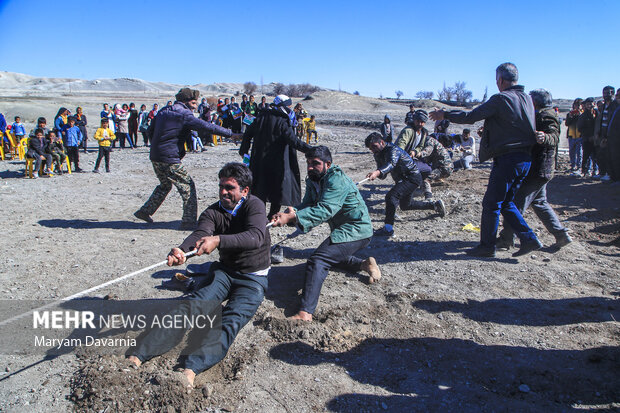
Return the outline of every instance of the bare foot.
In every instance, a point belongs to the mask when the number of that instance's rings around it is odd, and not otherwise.
[[[136,367],[140,367],[142,363],[138,357],[132,355],[127,358],[128,360],[136,365]]]
[[[304,311],[299,311],[298,313],[288,318],[290,320],[299,320],[311,322],[313,318],[312,314],[309,313]]]
[[[369,283],[372,284],[378,282],[381,278],[381,272],[376,262],[375,258],[370,257],[362,262],[362,270],[369,274]]]
[[[189,369],[184,369],[182,373],[185,376],[190,387],[194,388],[194,381],[196,374],[193,370]]]

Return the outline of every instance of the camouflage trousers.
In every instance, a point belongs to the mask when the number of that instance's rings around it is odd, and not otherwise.
[[[431,166],[433,168],[428,179],[435,180],[442,178],[446,178],[450,176],[453,171],[453,163],[448,164],[443,162],[436,162],[438,163]]]
[[[188,223],[195,224],[197,220],[197,194],[195,185],[191,177],[182,164],[173,164],[158,162],[152,162],[154,171],[160,183],[155,189],[150,197],[140,210],[150,216],[154,214],[163,202],[174,184],[183,200],[183,212],[182,223]]]

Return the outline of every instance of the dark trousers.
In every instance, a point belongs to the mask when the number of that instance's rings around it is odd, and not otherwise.
[[[233,342],[239,332],[253,316],[263,300],[268,284],[267,277],[244,274],[227,269],[216,263],[210,267],[205,285],[191,295],[189,301],[180,306],[172,315],[190,315],[211,314],[223,301],[228,300],[226,306],[222,308],[221,323],[221,329],[215,329],[210,331],[201,338],[196,350],[185,359],[185,368],[190,369],[197,374],[212,367],[224,358]],[[142,337],[133,354],[142,361],[165,353],[182,341],[185,331],[181,328],[154,328]]]
[[[608,143],[609,153],[609,162],[608,166],[609,170],[609,174],[611,178],[614,182],[620,181],[620,139],[613,140],[609,139]]]
[[[598,172],[598,166],[596,161],[595,152],[596,147],[592,141],[593,137],[583,138],[582,143],[583,156],[582,157],[582,172],[585,176],[585,174],[591,172],[591,173]]]
[[[531,206],[537,216],[549,232],[557,238],[567,233],[567,229],[562,225],[557,215],[548,202],[546,192],[548,180],[538,177],[527,177],[518,191],[514,199],[514,203],[518,210],[522,214]],[[499,237],[512,244],[514,236],[513,229],[506,223]]]
[[[143,138],[144,146],[148,146],[148,136],[146,132],[141,132]]]
[[[105,158],[105,163],[106,171],[108,172],[110,171],[110,167],[109,162],[111,149],[112,148],[103,146],[99,146],[99,150],[98,155],[94,169],[98,171],[102,158]]]
[[[434,209],[434,202],[426,200],[424,201],[418,201],[413,199],[413,192],[420,186],[416,183],[404,180],[397,183],[388,192],[385,199],[386,203],[386,209],[385,224],[393,225],[395,220],[395,215],[397,206],[400,206],[401,210],[428,209]]]
[[[233,133],[239,133],[241,132],[242,124],[242,118],[240,117],[237,119],[232,119],[231,129]]]
[[[133,145],[133,146],[137,146],[137,141],[138,143],[137,136],[137,129],[132,131],[130,127],[130,131],[128,137],[128,138]]]
[[[317,306],[322,285],[328,274],[329,269],[333,266],[341,268],[347,271],[356,272],[361,270],[362,259],[353,256],[353,254],[367,246],[370,242],[371,238],[348,242],[338,243],[333,243],[329,237],[321,243],[308,260],[306,265],[305,284],[303,289],[300,310],[313,314]]]
[[[609,173],[608,166],[608,160],[609,162],[608,156],[609,154],[608,147],[603,147],[596,145],[595,153],[595,157],[599,168],[599,172],[601,176],[603,176]]]
[[[126,133],[117,132],[116,135],[119,140],[119,144],[120,148],[125,148],[125,141],[127,140],[131,149],[134,146],[132,141],[128,134]]]
[[[35,152],[30,152],[30,150],[27,154],[27,158],[31,158],[34,160],[33,173],[34,174],[38,174],[42,164],[42,162],[45,162],[45,169],[51,169],[52,165],[52,158],[51,154],[46,153],[42,156],[46,159],[42,160],[40,155]]]
[[[487,189],[482,202],[481,231],[481,245],[490,248],[495,248],[500,212],[503,216],[505,221],[511,226],[522,243],[536,240],[536,236],[525,221],[513,201],[515,196],[527,174],[531,163],[531,155],[521,152],[514,152],[495,157],[489,179]]]
[[[79,170],[79,148],[76,146],[67,146],[66,148],[67,154],[69,158],[69,163],[73,163],[73,170]]]

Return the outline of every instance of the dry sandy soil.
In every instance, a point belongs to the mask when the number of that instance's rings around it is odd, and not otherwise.
[[[461,230],[466,223],[478,224],[489,164],[476,164],[473,170],[457,172],[434,190],[447,204],[448,214],[444,219],[429,211],[402,211],[393,239],[375,239],[359,256],[376,256],[384,275],[379,285],[367,285],[364,275],[331,271],[324,285],[315,322],[306,325],[284,319],[297,309],[307,256],[329,234],[326,225],[284,242],[285,262],[271,269],[268,294],[253,320],[242,330],[223,363],[196,377],[197,388],[188,392],[176,378],[177,354],[169,353],[132,370],[121,357],[82,353],[57,357],[0,355],[0,411],[34,412],[65,411],[155,411],[172,412],[217,411],[307,412],[316,411],[525,411],[620,410],[619,347],[620,188],[560,173],[549,185],[549,197],[563,221],[572,231],[575,242],[557,253],[547,248],[516,260],[504,251],[495,259],[471,259],[462,250],[477,244],[478,234]],[[0,298],[13,300],[61,298],[162,260],[188,233],[176,230],[181,216],[181,198],[173,191],[148,226],[131,215],[147,198],[156,184],[145,147],[112,152],[110,174],[83,173],[36,180],[23,179],[24,162],[0,161],[0,199],[5,218],[0,256]],[[336,162],[357,182],[375,166],[362,141],[370,129],[339,125],[339,120],[377,122],[387,110],[402,121],[407,108],[372,101],[335,105],[335,101],[356,97],[326,93],[305,104],[318,118],[321,143],[331,147]],[[189,154],[184,161],[197,184],[200,211],[217,199],[216,174],[224,163],[239,160],[235,146],[229,142],[199,154]],[[175,297],[179,293],[155,288],[176,271],[163,267],[93,293],[95,298],[109,294],[132,300]],[[31,112],[30,121],[41,113],[51,118],[60,104],[71,108],[82,102],[95,120],[102,98],[65,98],[2,101],[0,112],[16,104]],[[362,186],[375,228],[381,226],[389,180]],[[554,241],[531,212],[526,217],[547,246]],[[97,153],[79,154],[85,171],[91,170]],[[284,239],[291,229],[271,229],[273,242]],[[193,264],[217,259],[212,257],[190,259]],[[563,158],[559,169],[567,168]]]

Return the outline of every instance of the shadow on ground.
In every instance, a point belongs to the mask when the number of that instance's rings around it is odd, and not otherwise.
[[[62,219],[50,219],[48,220],[42,220],[38,221],[38,224],[49,228],[78,229],[146,229],[150,230],[155,229],[178,229],[181,221],[159,222],[151,223],[128,221],[100,221],[93,219],[74,219],[70,220]]]
[[[444,312],[460,313],[465,317],[480,322],[489,322],[507,325],[534,326],[544,326],[563,325],[583,323],[609,322],[620,319],[620,305],[617,300],[603,297],[583,297],[552,300],[538,299],[503,298],[483,301],[469,300],[465,302],[447,301],[417,300],[411,304],[415,307],[434,314]]]
[[[351,378],[359,383],[378,387],[396,395],[344,393],[328,401],[325,406],[328,410],[337,412],[370,411],[565,411],[577,404],[598,405],[620,401],[620,396],[617,390],[617,377],[620,349],[616,347],[603,347],[584,350],[544,350],[517,346],[495,345],[481,345],[471,341],[459,339],[418,338],[406,339],[371,339],[363,341],[351,350],[339,353],[318,351],[307,344],[298,342],[280,344],[271,349],[270,353],[273,358],[292,365],[313,366],[321,364],[332,364],[342,367]]]

